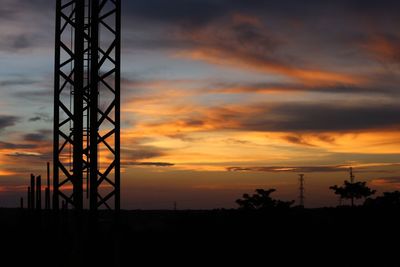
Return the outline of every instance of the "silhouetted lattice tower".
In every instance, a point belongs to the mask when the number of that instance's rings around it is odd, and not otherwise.
[[[353,184],[355,181],[355,177],[353,172],[353,168],[351,166],[349,169],[350,178],[350,182]]]
[[[304,192],[304,174],[299,174],[299,206],[304,207],[304,197],[305,199]]]
[[[95,210],[102,206],[112,209],[119,210],[120,206],[120,76],[121,0],[56,0],[55,73],[54,110],[54,209],[59,209],[60,199],[71,206],[78,210],[88,208]],[[86,197],[83,196],[86,189]]]

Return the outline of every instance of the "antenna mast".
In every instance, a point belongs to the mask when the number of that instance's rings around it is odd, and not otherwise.
[[[304,194],[304,174],[299,174],[299,205],[302,207],[304,207],[304,197],[305,199]]]

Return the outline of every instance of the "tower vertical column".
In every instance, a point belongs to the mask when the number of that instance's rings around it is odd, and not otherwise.
[[[99,128],[98,123],[98,101],[99,89],[98,91],[99,83],[99,57],[98,53],[99,49],[99,0],[93,0],[91,7],[91,45],[90,49],[91,57],[91,72],[90,76],[91,80],[90,87],[90,140],[90,196],[90,210],[97,210],[98,186],[98,133]]]
[[[102,206],[118,210],[120,206],[120,69],[121,0],[57,0],[56,23],[56,41],[54,119],[54,173],[53,177],[54,187],[54,209],[58,208],[60,198],[74,208],[79,210],[88,207],[92,210],[96,210]],[[83,197],[84,184],[88,186],[89,201],[85,201]],[[84,183],[85,178],[89,180]]]
[[[115,194],[115,208],[118,212],[120,209],[120,187],[121,183],[120,174],[120,141],[121,109],[120,99],[121,97],[120,93],[121,91],[120,87],[121,73],[121,5],[120,0],[116,1],[115,27],[115,43],[116,41],[115,50],[115,65],[116,69],[115,76],[115,121],[116,128],[115,139]]]
[[[59,147],[59,136],[60,118],[59,114],[60,104],[60,75],[61,77],[60,68],[61,60],[60,56],[61,50],[61,35],[62,31],[61,26],[61,9],[62,0],[56,0],[55,33],[55,51],[54,74],[54,105],[53,114],[54,118],[53,127],[53,209],[58,211],[59,207],[59,171],[58,173],[60,163],[59,158],[60,154]]]
[[[72,130],[73,146],[73,162],[72,164],[73,178],[72,182],[73,186],[73,196],[74,208],[78,210],[83,209],[83,104],[84,82],[84,54],[85,46],[84,48],[85,6],[85,0],[76,1],[75,6],[75,26],[74,31],[75,35],[74,42],[75,53],[74,66],[74,77],[73,100],[73,126]]]

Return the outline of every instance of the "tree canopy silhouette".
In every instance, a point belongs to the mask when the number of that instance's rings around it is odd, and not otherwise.
[[[249,194],[243,194],[243,199],[237,199],[236,202],[239,206],[240,209],[249,210],[264,210],[276,208],[280,208],[282,209],[289,208],[293,205],[294,201],[284,201],[278,200],[271,198],[270,194],[276,191],[275,189],[263,190],[265,189],[256,189],[255,192],[257,193],[250,196]]]
[[[400,192],[398,191],[394,191],[392,192],[386,192],[381,196],[377,197],[374,199],[370,198],[365,201],[364,205],[368,207],[390,208],[400,208]]]
[[[330,189],[334,191],[335,194],[339,195],[341,199],[350,199],[351,201],[351,206],[354,207],[354,201],[355,199],[366,198],[374,194],[375,194],[376,190],[372,190],[368,187],[366,186],[366,182],[354,182],[344,181],[344,185],[343,186],[339,186],[335,185],[330,187]]]

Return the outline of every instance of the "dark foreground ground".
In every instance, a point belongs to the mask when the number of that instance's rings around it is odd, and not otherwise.
[[[77,218],[73,212],[56,214],[49,214],[43,211],[41,215],[24,210],[8,209],[0,210],[0,237],[1,247],[0,254],[2,266],[240,266],[327,266],[375,266],[379,267],[400,266],[400,210],[388,210],[353,208],[342,208],[338,209],[293,209],[288,211],[248,212],[233,210],[195,211],[122,211],[117,221],[112,213],[102,212],[98,217],[98,223],[89,226],[90,214],[83,214]]]

